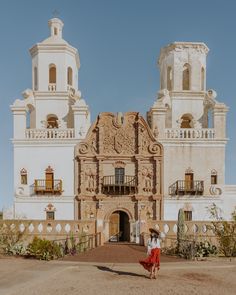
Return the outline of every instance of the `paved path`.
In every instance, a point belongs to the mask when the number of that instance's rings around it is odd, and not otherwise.
[[[94,249],[84,253],[74,256],[68,256],[62,259],[68,261],[93,262],[116,263],[137,263],[141,259],[146,258],[146,247],[135,244],[127,243],[109,243],[102,246]],[[183,261],[182,259],[163,255],[161,257],[161,262],[174,262]]]

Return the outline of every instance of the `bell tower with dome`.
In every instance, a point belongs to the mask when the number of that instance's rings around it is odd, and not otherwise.
[[[31,219],[43,219],[47,218],[60,219],[70,219],[74,217],[74,146],[84,138],[90,126],[90,114],[89,109],[78,87],[78,73],[80,66],[78,50],[63,39],[63,22],[56,17],[48,21],[50,36],[41,42],[34,45],[30,50],[32,61],[32,89],[27,89],[22,93],[23,99],[16,99],[11,108],[13,114],[14,124],[13,146],[14,152],[14,218],[23,217]]]

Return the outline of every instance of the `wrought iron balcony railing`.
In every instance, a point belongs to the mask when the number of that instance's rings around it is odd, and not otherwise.
[[[62,192],[62,180],[50,180],[40,179],[36,179],[34,182],[34,192],[37,194],[61,194]]]
[[[111,175],[109,176],[104,176],[102,186],[104,195],[105,194],[111,194],[126,195],[136,193],[137,189],[137,183],[136,178],[135,176],[121,175]]]
[[[169,195],[202,195],[204,192],[204,181],[192,181],[178,180],[169,187]]]

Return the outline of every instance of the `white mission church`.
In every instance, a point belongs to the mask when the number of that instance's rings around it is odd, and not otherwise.
[[[78,51],[62,38],[63,22],[57,18],[49,19],[50,37],[30,48],[32,60],[32,89],[26,89],[23,93],[23,98],[15,100],[11,107],[14,123],[14,133],[12,141],[14,153],[14,198],[13,215],[15,219],[60,220],[77,220],[96,219],[98,227],[106,226],[107,222],[118,217],[123,220],[123,225],[134,222],[142,215],[142,220],[177,220],[179,208],[183,208],[186,220],[209,220],[209,214],[206,207],[214,203],[222,209],[225,218],[230,219],[230,215],[236,205],[236,186],[225,185],[225,150],[228,139],[226,133],[226,115],[229,109],[224,103],[217,101],[215,90],[206,90],[206,58],[209,50],[205,43],[175,42],[162,49],[158,61],[161,80],[158,96],[147,113],[146,120],[136,111],[123,114],[101,113],[91,125],[89,107],[81,96],[78,86],[78,74],[80,63]]]

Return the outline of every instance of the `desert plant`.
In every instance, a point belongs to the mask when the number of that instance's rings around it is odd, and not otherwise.
[[[61,250],[59,245],[54,242],[49,240],[43,239],[36,237],[34,237],[33,241],[28,245],[27,250],[27,256],[42,260],[47,260],[56,259],[62,256]]]
[[[212,230],[217,238],[219,245],[219,250],[224,256],[228,257],[232,256],[236,256],[236,207],[232,213],[232,219],[231,221],[227,221],[222,218],[221,214],[221,210],[213,203],[211,207],[209,208],[208,209],[212,218],[214,219],[212,222]]]
[[[78,238],[78,242],[76,246],[76,250],[78,253],[85,252],[87,249],[88,245],[88,241],[85,233],[83,232],[81,233],[79,233]]]
[[[11,225],[6,223],[0,224],[0,252],[4,254],[9,254],[9,249],[15,248],[14,247],[18,244],[19,244],[24,241],[25,235],[25,228],[22,232],[19,228],[19,222],[13,222],[15,223]]]
[[[205,242],[197,242],[195,246],[195,257],[209,257],[211,255],[216,255],[218,253],[217,248],[216,246],[212,244],[208,241],[203,241]]]
[[[182,252],[183,242],[183,241],[185,237],[185,226],[184,222],[185,222],[184,216],[184,212],[183,209],[179,209],[178,215],[177,228],[177,253],[181,253]]]
[[[7,248],[6,249],[6,254],[10,255],[19,256],[23,256],[27,254],[27,248],[24,244],[20,243],[18,244],[12,245],[11,247]]]

